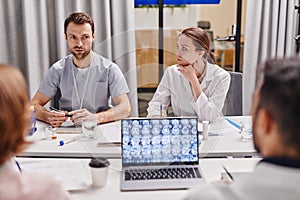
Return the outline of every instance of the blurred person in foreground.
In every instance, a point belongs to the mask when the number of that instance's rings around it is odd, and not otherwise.
[[[28,91],[23,76],[17,68],[3,64],[0,64],[0,138],[1,136],[0,145],[0,199],[19,200],[19,199],[26,200],[28,199],[33,200],[59,200],[70,199],[68,192],[64,191],[60,184],[50,178],[51,177],[29,173],[21,170],[21,166],[18,170],[18,166],[13,157],[23,151],[29,143],[25,141],[25,137],[28,133],[30,121],[30,115]]]
[[[185,199],[187,200],[206,199],[231,199],[229,200],[241,199],[267,199],[278,200],[276,199],[294,200],[299,199],[300,195],[300,132],[300,119],[299,115],[300,111],[300,60],[298,56],[284,59],[274,59],[266,61],[264,64],[259,66],[257,72],[257,86],[253,96],[252,118],[253,124],[253,137],[255,149],[260,153],[263,158],[257,165],[254,172],[245,177],[241,177],[230,184],[203,185],[196,190],[192,191]]]

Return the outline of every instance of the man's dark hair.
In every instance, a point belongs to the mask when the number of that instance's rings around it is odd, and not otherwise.
[[[64,32],[66,35],[67,28],[70,22],[72,22],[76,24],[82,24],[89,23],[91,25],[92,33],[93,35],[94,33],[94,23],[91,17],[86,13],[79,12],[75,12],[75,13],[70,14],[66,19],[64,23]]]
[[[260,94],[260,98],[258,106],[258,109],[263,108],[267,110],[272,118],[278,124],[279,133],[284,144],[293,147],[300,153],[300,116],[299,118],[300,110],[300,57],[291,57],[284,59],[274,59],[266,61],[265,63],[258,68],[258,72],[261,76],[260,79],[261,83]]]

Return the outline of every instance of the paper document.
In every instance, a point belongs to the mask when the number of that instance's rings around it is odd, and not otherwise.
[[[81,126],[75,126],[73,122],[72,122],[69,117],[68,120],[64,122],[61,126],[55,129],[54,129],[57,134],[77,134],[82,133],[82,129]]]
[[[61,127],[74,127],[74,124],[70,119],[69,117],[62,125],[61,123]]]
[[[235,180],[247,179],[248,178],[252,175],[251,172],[231,172],[230,174],[234,179]],[[221,180],[229,180],[231,179],[226,172],[222,172],[221,175]]]
[[[81,161],[71,160],[69,161],[65,160],[63,161],[49,161],[29,162],[23,163],[22,162],[21,167],[23,171],[29,171],[35,173],[41,173],[46,174],[52,177],[61,183],[62,187],[66,190],[79,190],[86,189],[88,186],[88,182],[86,173],[86,169],[84,167],[82,162]]]
[[[72,126],[74,127],[59,127],[53,130],[58,134],[78,134],[82,133],[82,128],[80,127],[82,126],[78,127]]]
[[[104,124],[99,126],[100,132],[101,137],[100,137],[99,141],[102,142],[120,143],[121,141],[121,121],[117,121],[115,122]]]

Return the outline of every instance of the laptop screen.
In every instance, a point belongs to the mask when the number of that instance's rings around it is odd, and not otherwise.
[[[130,118],[128,119],[123,119],[121,123],[122,141],[122,161],[123,165],[145,165],[143,164],[151,165],[179,163],[192,164],[198,164],[198,127],[197,118],[151,118],[153,119],[145,118]]]

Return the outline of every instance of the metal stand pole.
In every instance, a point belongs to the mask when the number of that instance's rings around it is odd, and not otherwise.
[[[297,5],[299,6],[295,5],[295,8],[298,12],[297,11],[298,15],[298,35],[294,37],[296,45],[296,53],[298,54],[300,50],[300,5],[299,7],[300,3],[300,0],[299,1],[299,5]]]
[[[159,49],[158,53],[159,63],[159,72],[158,76],[159,82],[161,81],[163,74],[163,62],[164,64],[163,51],[164,48],[163,43],[164,38],[163,31],[163,8],[164,0],[159,0]]]
[[[242,15],[241,17],[242,9],[242,0],[237,0],[237,19],[236,28],[235,49],[235,66],[234,71],[239,72],[240,70],[240,54],[241,44],[240,40],[241,30],[241,21]]]

